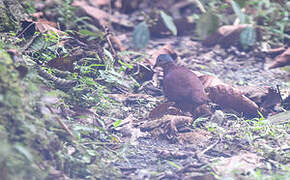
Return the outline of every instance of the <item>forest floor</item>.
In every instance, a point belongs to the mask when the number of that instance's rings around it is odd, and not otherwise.
[[[126,1],[112,1],[130,4],[130,13],[116,5],[112,7],[104,1],[98,1],[101,5],[75,0],[72,4],[61,4],[54,2],[37,1],[33,17],[37,19],[36,12],[44,12],[41,17],[48,22],[37,20],[25,27],[16,35],[9,33],[1,34],[3,42],[0,47],[9,53],[17,70],[21,76],[19,86],[24,95],[21,99],[29,109],[27,117],[37,119],[30,130],[41,134],[24,144],[37,151],[43,162],[36,158],[38,169],[49,171],[46,179],[194,179],[201,180],[224,179],[287,179],[290,175],[290,110],[285,110],[280,100],[281,92],[290,94],[290,74],[287,68],[268,69],[274,59],[263,52],[259,43],[245,51],[234,45],[226,48],[219,45],[207,47],[190,32],[183,33],[176,36],[169,34],[164,35],[156,34],[156,29],[150,29],[152,35],[145,49],[137,49],[133,42],[135,24],[141,20],[150,18],[138,11],[143,7],[145,14],[152,9],[152,3],[143,3],[139,7]],[[225,108],[216,102],[210,102],[211,116],[192,117],[190,113],[176,113],[175,107],[170,107],[159,117],[149,118],[154,108],[166,101],[161,87],[162,74],[160,69],[152,69],[158,53],[164,52],[164,47],[166,52],[177,55],[177,63],[195,72],[199,77],[206,75],[217,78],[211,84],[218,83],[222,85],[226,98],[231,95],[233,104],[242,104],[244,99],[249,99],[249,104],[256,103],[259,107],[266,103],[271,104],[265,108],[265,115],[257,114],[252,118],[237,109]],[[67,18],[72,14],[75,21],[62,21],[72,26],[77,33],[68,32],[64,37],[55,34],[64,32],[58,30],[59,24],[52,27],[53,18]],[[201,11],[195,5],[178,0],[169,2],[167,6],[172,6],[179,3],[182,8],[175,6],[182,15]],[[14,121],[10,125],[0,121],[10,136],[11,144],[24,143],[22,137],[30,139],[30,136],[23,136],[22,130],[13,131],[9,128]],[[10,167],[9,161],[0,159],[0,178],[8,179],[6,164]],[[104,18],[98,10],[110,11],[111,15],[108,19]],[[251,86],[251,94],[246,97],[238,92],[246,91]],[[167,10],[164,3],[157,3],[159,9]],[[103,28],[107,21],[111,23],[109,29]],[[83,11],[71,11],[71,7],[77,7]],[[28,29],[36,24],[32,34]],[[157,27],[157,31],[163,31],[164,27]],[[42,124],[43,129],[38,129],[38,124]],[[89,31],[84,31],[81,27],[87,27]],[[42,31],[41,27],[52,31]],[[60,8],[55,11],[54,6]],[[278,97],[278,101],[272,100]],[[22,153],[26,156],[30,153]],[[0,109],[2,104],[0,98]],[[274,88],[275,93],[271,93]]]

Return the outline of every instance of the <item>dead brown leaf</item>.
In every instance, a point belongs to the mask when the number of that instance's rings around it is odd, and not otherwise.
[[[240,113],[244,113],[248,115],[256,115],[259,108],[257,104],[250,99],[244,95],[244,93],[237,88],[231,86],[222,82],[221,80],[214,76],[210,75],[204,75],[199,77],[204,86],[205,90],[208,94],[209,98],[215,103],[225,108],[229,108],[234,110]]]
[[[247,86],[242,88],[241,89],[245,96],[249,98],[257,104],[259,105],[259,107],[266,109],[281,102],[280,97],[280,96],[277,90],[269,86],[262,87],[252,86]]]
[[[273,63],[269,66],[269,69],[278,68],[278,67],[282,67],[290,65],[290,47],[288,47],[284,52],[275,58]]]
[[[160,118],[166,114],[167,113],[170,106],[174,105],[174,102],[167,102],[160,104],[154,108],[154,109],[150,111],[149,116],[150,119],[155,119]]]
[[[246,24],[241,24],[239,25],[228,25],[220,27],[217,31],[206,38],[202,43],[206,46],[213,46],[217,44],[219,44],[223,47],[226,48],[231,46],[238,42],[239,42],[241,32],[244,29],[249,26]]]
[[[35,26],[36,30],[40,31],[38,32],[46,33],[46,32],[48,33],[53,32],[60,35],[62,34],[66,34],[62,31],[57,29],[56,27],[56,23],[54,22],[49,21],[42,19],[39,20],[35,22]]]
[[[97,7],[97,6],[101,6],[108,5],[111,3],[111,0],[89,0],[90,4],[91,4]]]
[[[86,14],[92,17],[96,20],[98,21],[101,26],[105,26],[110,27],[110,22],[114,23],[127,27],[133,27],[132,23],[129,21],[125,19],[120,16],[114,16],[109,13],[108,13],[103,10],[99,9],[99,7],[95,7],[90,5],[85,1],[81,0],[73,0],[75,1],[71,4],[74,6],[80,7]],[[122,16],[124,16],[123,14]]]
[[[220,160],[216,162],[213,166],[214,171],[219,175],[225,177],[233,177],[234,174],[237,179],[241,179],[237,177],[236,177],[243,173],[246,174],[250,171],[253,170],[261,165],[260,163],[261,157],[258,157],[256,154],[247,152],[245,153],[241,153],[238,155],[228,158],[220,158]]]
[[[273,58],[283,53],[287,48],[288,47],[283,46],[282,47],[271,49],[269,49],[266,53],[272,57]]]
[[[217,85],[212,87],[209,87],[205,90],[207,90],[209,94],[209,98],[215,103],[220,105],[225,108],[229,108],[234,110],[240,113],[243,113],[247,115],[257,115],[257,112],[259,109],[258,105],[254,102],[248,98],[240,91],[239,90],[228,85]]]
[[[179,130],[181,129],[188,124],[191,124],[193,120],[191,117],[184,116],[166,115],[159,119],[148,121],[147,121],[139,127],[143,131],[150,131],[150,133],[154,136],[164,139],[164,138],[171,141],[176,141],[178,136]]]
[[[65,56],[67,57],[63,57],[55,58],[47,62],[46,65],[49,67],[55,68],[59,70],[66,71],[74,72],[72,71],[74,71],[74,67],[73,62],[75,59],[75,57],[73,56]]]

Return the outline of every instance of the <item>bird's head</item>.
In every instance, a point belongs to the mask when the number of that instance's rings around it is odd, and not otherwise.
[[[156,62],[153,68],[158,67],[158,66],[163,67],[168,64],[171,63],[175,62],[174,61],[170,55],[166,54],[160,54],[157,58]]]

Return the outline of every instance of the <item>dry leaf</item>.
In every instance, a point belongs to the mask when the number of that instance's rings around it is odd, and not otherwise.
[[[68,71],[72,72],[74,71],[74,67],[73,62],[75,59],[75,57],[71,56],[65,56],[67,57],[63,57],[55,58],[47,62],[46,65],[49,67],[55,68],[63,71]]]
[[[249,98],[261,107],[264,108],[268,108],[279,103],[280,103],[280,96],[277,90],[269,86],[263,87],[251,86],[247,86],[242,88],[241,89],[245,96]]]
[[[89,0],[90,4],[91,4],[97,7],[98,6],[110,5],[111,1],[112,0]]]
[[[52,31],[53,32],[60,35],[61,34],[65,34],[64,32],[55,28],[56,27],[56,23],[49,21],[47,21],[42,19],[36,22],[35,23],[35,27],[39,32],[46,33],[46,32],[49,33]]]
[[[269,49],[266,53],[272,57],[273,58],[283,53],[287,48],[288,47],[283,46],[282,47],[271,49]]]
[[[239,25],[228,25],[220,27],[217,32],[214,33],[207,37],[202,43],[206,46],[213,46],[217,44],[220,44],[221,46],[226,48],[229,47],[234,44],[240,40],[240,35],[243,29],[247,28],[249,26],[246,24],[241,24]]]
[[[254,102],[248,98],[240,91],[228,85],[217,85],[212,87],[208,87],[207,90],[209,94],[209,98],[215,103],[220,105],[225,108],[229,108],[234,110],[240,113],[243,113],[247,115],[257,115],[257,112],[259,109],[258,105]]]
[[[256,115],[259,108],[257,104],[250,99],[245,96],[244,93],[239,90],[238,89],[231,86],[222,82],[221,80],[214,76],[210,75],[202,75],[204,76],[199,76],[199,78],[204,86],[205,90],[208,94],[209,98],[215,103],[225,108],[229,108],[234,110],[240,113],[244,113],[247,115],[251,115],[255,114]]]
[[[75,1],[71,4],[74,6],[80,7],[81,9],[85,11],[86,14],[92,17],[98,21],[100,25],[110,27],[110,22],[111,22],[127,27],[133,27],[133,25],[130,21],[126,20],[123,18],[121,19],[106,12],[102,10],[97,7],[90,6],[86,1],[78,0],[73,0]],[[124,16],[123,14],[122,16]]]
[[[269,66],[269,69],[277,68],[279,67],[283,67],[289,65],[290,65],[290,47],[288,47],[284,52],[275,58],[273,63]]]
[[[193,120],[191,117],[184,116],[166,115],[160,119],[143,122],[145,123],[141,125],[140,128],[143,131],[150,131],[153,136],[156,136],[162,139],[173,140],[173,141],[177,140],[179,129],[181,129],[188,124],[191,124]]]
[[[154,109],[150,111],[149,116],[150,119],[155,119],[160,118],[165,115],[168,111],[170,106],[174,105],[174,102],[167,102],[160,104],[154,108]]]
[[[231,176],[229,177],[233,177],[233,175],[238,175],[243,173],[246,174],[250,171],[253,170],[261,165],[260,160],[262,159],[253,153],[247,153],[249,152],[241,154],[228,158],[220,158],[220,161],[216,162],[213,166],[214,171],[220,176],[226,177]],[[235,177],[238,179],[240,178]]]

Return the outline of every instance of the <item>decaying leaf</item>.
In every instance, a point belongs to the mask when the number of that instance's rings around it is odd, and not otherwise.
[[[244,96],[242,92],[228,85],[227,86],[223,85],[216,85],[218,86],[209,87],[207,90],[209,94],[209,98],[215,103],[220,105],[225,108],[229,108],[234,110],[240,113],[243,113],[247,115],[257,115],[259,108],[257,104],[245,96]]]
[[[95,6],[101,6],[108,5],[112,2],[109,2],[112,0],[89,0],[90,3]]]
[[[75,1],[71,4],[74,6],[80,7],[86,14],[92,17],[99,22],[100,25],[110,27],[110,22],[121,25],[127,27],[133,27],[133,26],[132,22],[129,21],[124,19],[120,19],[115,16],[112,15],[103,10],[102,10],[97,6],[95,7],[90,5],[88,2],[80,0],[73,0]]]
[[[55,68],[59,70],[66,71],[68,71],[73,72],[74,68],[73,61],[74,63],[75,57],[73,56],[65,56],[67,57],[63,57],[55,58],[47,62],[46,65],[49,67]]]
[[[180,133],[178,137],[178,142],[180,142],[182,144],[194,144],[199,146],[199,147],[203,146],[202,147],[206,146],[210,142],[210,138],[212,138],[212,136],[210,132],[200,129],[195,129],[190,132]]]
[[[36,22],[35,21],[35,26],[36,30],[38,30],[40,32],[49,32],[47,33],[53,32],[57,34],[66,34],[63,31],[56,29],[56,24],[53,22],[48,21],[44,20],[40,20]]]
[[[259,157],[255,154],[246,152],[248,153],[242,153],[238,155],[228,158],[220,158],[220,160],[216,162],[213,166],[214,171],[219,175],[223,177],[235,177],[242,174],[245,174],[253,170],[261,165],[260,163],[261,157]]]
[[[288,47],[283,46],[282,47],[271,49],[269,49],[266,53],[272,57],[273,58],[283,53],[287,48]]]
[[[139,127],[143,131],[150,131],[150,133],[154,136],[164,139],[176,141],[178,136],[179,130],[181,129],[188,124],[191,124],[193,120],[191,117],[184,116],[166,115],[159,119],[148,121],[147,121]]]
[[[273,63],[269,66],[269,69],[271,69],[285,66],[290,65],[290,47],[288,47],[284,52],[275,58]]]
[[[133,124],[136,120],[132,114],[131,113],[128,117],[121,121],[121,122],[118,127],[117,127],[114,129],[120,132],[121,132],[124,137],[129,137],[130,139],[130,143],[133,145],[137,145],[138,143],[137,139],[140,137],[143,137],[147,134],[145,133],[140,131],[140,129],[135,127],[134,126]]]
[[[240,113],[243,113],[247,115],[256,115],[259,108],[257,104],[245,96],[243,92],[242,92],[236,88],[224,83],[220,80],[214,76],[209,75],[205,75],[199,77],[203,84],[206,92],[208,92],[209,97],[214,103],[218,104],[223,107],[226,108],[232,109]]]
[[[268,108],[279,103],[280,103],[280,98],[279,94],[277,90],[273,88],[268,86],[264,87],[251,86],[247,86],[242,88],[241,89],[245,96],[249,98],[256,103],[260,107],[264,108]]]
[[[174,102],[167,102],[163,103],[155,107],[154,109],[150,111],[149,116],[150,119],[155,119],[160,118],[166,114],[167,113],[170,106],[174,105]]]
[[[209,36],[203,41],[203,45],[208,46],[213,46],[217,44],[219,44],[223,47],[225,48],[230,47],[230,46],[235,44],[240,41],[240,36],[243,30],[249,26],[250,25],[244,24],[240,24],[242,25],[229,25],[220,27],[217,32],[214,33]]]

